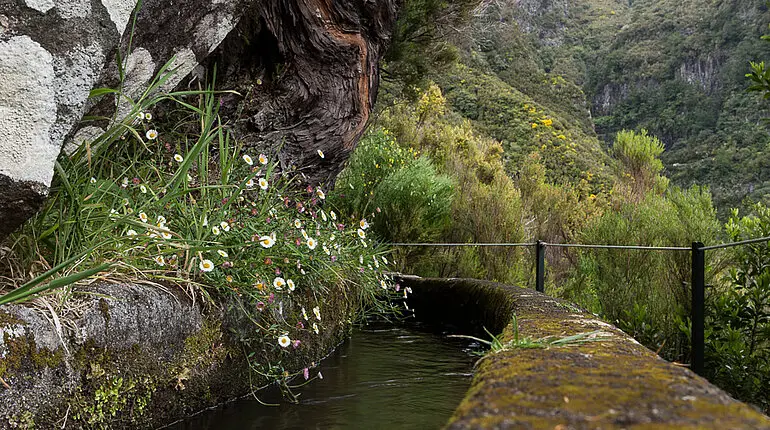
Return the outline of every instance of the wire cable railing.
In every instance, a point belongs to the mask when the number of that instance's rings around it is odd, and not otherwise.
[[[564,248],[654,251],[690,252],[692,268],[691,275],[691,340],[692,356],[690,369],[703,376],[704,371],[705,347],[705,251],[723,249],[766,242],[770,242],[770,237],[762,237],[753,239],[707,246],[700,242],[693,242],[690,247],[668,246],[576,244],[562,243],[549,243],[542,241],[527,243],[391,243],[390,246],[410,247],[535,247],[536,268],[535,289],[539,292],[544,293],[545,267],[545,252],[547,247]]]

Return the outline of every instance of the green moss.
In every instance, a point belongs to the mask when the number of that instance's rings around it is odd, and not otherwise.
[[[6,312],[0,311],[0,328],[6,327],[17,324],[21,324],[24,322],[16,317]]]
[[[22,413],[8,418],[7,423],[10,428],[13,428],[25,430],[33,430],[36,426],[34,419],[34,414],[29,411],[25,411]]]
[[[517,349],[489,355],[479,363],[472,387],[449,423],[461,422],[463,426],[490,428],[501,425],[531,428],[553,428],[560,425],[575,426],[610,427],[623,420],[633,424],[649,422],[656,428],[701,428],[705,426],[721,428],[752,427],[766,423],[760,414],[743,404],[729,401],[715,394],[705,381],[684,370],[661,361],[652,351],[617,336],[608,340],[556,348],[531,350]],[[593,316],[583,315],[583,322],[570,317],[572,309],[536,296],[518,299],[516,305],[520,326],[520,335],[533,337],[570,335],[596,329],[585,324]],[[501,338],[504,342],[513,336],[513,329],[510,325],[503,330]]]
[[[90,341],[76,353],[75,362],[83,372],[82,383],[71,396],[68,403],[72,419],[82,428],[97,429],[113,427],[117,423],[131,427],[145,423],[149,405],[157,387],[156,378],[149,366],[135,365],[146,361],[146,357],[139,348],[113,355],[108,349],[94,347],[93,342]]]
[[[103,316],[105,320],[106,324],[109,324],[111,318],[109,310],[109,304],[105,298],[100,298],[98,306],[99,306],[100,311]]]
[[[18,372],[27,367],[36,371],[46,368],[53,368],[57,367],[63,363],[64,357],[62,350],[57,350],[53,352],[46,348],[37,348],[34,340],[27,336],[14,337],[9,332],[3,332],[3,339],[6,350],[6,354],[0,361],[0,377],[6,377]]]

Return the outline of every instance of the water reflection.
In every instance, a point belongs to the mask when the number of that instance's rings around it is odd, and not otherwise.
[[[300,395],[300,404],[282,404],[276,407],[261,406],[255,399],[245,399],[197,416],[172,427],[176,430],[237,429],[440,429],[447,421],[469,387],[475,358],[470,352],[472,345],[413,327],[371,326],[354,332],[351,338],[320,365],[324,378],[296,390]]]

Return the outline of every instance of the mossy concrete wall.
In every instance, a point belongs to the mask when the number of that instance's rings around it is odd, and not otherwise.
[[[230,314],[216,309],[203,310],[178,290],[126,284],[103,284],[77,291],[79,298],[69,302],[70,310],[64,315],[55,317],[45,307],[12,305],[0,307],[0,377],[5,384],[0,383],[0,428],[156,428],[183,418],[203,409],[244,395],[267,381],[251,374],[243,345],[234,337],[250,330]],[[349,326],[347,318],[341,317],[339,323],[328,322],[319,336],[303,340],[301,348],[290,353],[267,347],[254,351],[253,361],[261,363],[280,363],[286,370],[298,370],[323,357],[346,337]],[[340,296],[335,311],[344,317],[350,310],[346,301]]]
[[[414,290],[408,302],[418,319],[457,326],[466,332],[483,333],[482,325],[495,334],[502,333],[501,341],[506,342],[514,337],[511,321],[514,312],[517,317],[520,337],[537,338],[548,336],[560,337],[600,330],[605,338],[580,344],[544,349],[528,349],[514,348],[485,356],[478,364],[471,388],[447,425],[448,429],[491,428],[553,429],[660,428],[683,429],[770,429],[770,420],[755,409],[732,398],[726,393],[684,367],[667,362],[616,328],[570,304],[530,290],[483,281],[462,279],[426,279],[401,276],[400,283]]]

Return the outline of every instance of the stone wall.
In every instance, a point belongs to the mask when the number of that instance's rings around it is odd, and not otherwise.
[[[409,304],[418,318],[436,322],[457,324],[472,320],[474,326],[465,328],[483,334],[482,325],[495,334],[502,332],[500,339],[505,344],[517,338],[534,340],[549,336],[556,338],[597,331],[587,342],[547,348],[518,348],[510,346],[496,353],[489,353],[478,363],[472,386],[447,425],[448,429],[494,428],[591,429],[627,428],[770,429],[770,419],[751,407],[734,399],[685,367],[667,362],[616,328],[570,304],[530,290],[483,281],[463,279],[423,279],[415,277],[401,277],[400,283],[413,289]],[[518,325],[511,323],[515,313]]]

